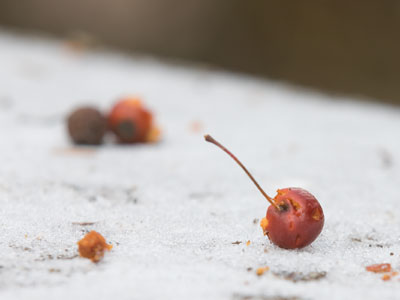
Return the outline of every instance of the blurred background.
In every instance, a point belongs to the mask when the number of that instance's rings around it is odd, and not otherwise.
[[[47,0],[0,0],[0,27],[40,32],[61,37],[85,37],[104,45],[138,53],[149,54],[171,59],[207,64],[225,69],[254,74],[299,85],[316,88],[327,92],[343,94],[395,104],[400,104],[400,1],[392,0],[335,1],[311,0],[307,1],[215,0],[78,0],[61,1]]]

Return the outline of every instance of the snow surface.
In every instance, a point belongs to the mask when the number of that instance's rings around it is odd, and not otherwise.
[[[400,109],[333,97],[251,77],[191,66],[175,65],[148,58],[127,56],[110,50],[96,50],[77,53],[68,49],[62,41],[14,35],[1,30],[0,35],[0,280],[0,299],[312,299],[399,299],[400,275],[385,283],[379,274],[365,272],[365,266],[376,263],[390,262],[395,270],[400,270],[400,137]],[[120,95],[139,94],[153,111],[163,131],[163,141],[156,145],[123,146],[108,143],[101,147],[72,148],[65,131],[65,117],[75,106],[90,103],[107,110]],[[301,250],[283,250],[271,244],[263,235],[258,220],[264,216],[268,204],[240,169],[226,154],[203,140],[202,133],[209,133],[226,145],[246,164],[267,191],[273,196],[277,188],[300,186],[312,192],[322,204],[326,220],[323,232],[313,244]],[[98,265],[77,256],[77,242],[89,230],[99,231],[114,247]],[[293,282],[283,276],[293,272],[303,280],[320,273],[319,279]],[[256,268],[270,266],[270,271],[259,277],[255,274]],[[83,226],[78,222],[95,222]]]

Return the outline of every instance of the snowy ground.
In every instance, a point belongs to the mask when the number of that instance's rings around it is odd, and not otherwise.
[[[364,271],[368,264],[388,262],[396,269],[400,270],[400,138],[400,109],[339,99],[241,75],[171,65],[148,59],[130,57],[108,51],[73,53],[63,42],[15,36],[2,30],[0,40],[0,299],[253,299],[395,299],[400,293],[400,275],[385,283],[378,275]],[[77,105],[94,102],[106,111],[119,96],[128,94],[141,95],[156,115],[165,137],[159,145],[124,146],[109,144],[96,148],[72,148],[65,133],[64,116]],[[309,190],[318,198],[324,210],[326,219],[323,233],[312,245],[301,250],[285,250],[275,247],[263,235],[257,221],[265,215],[267,203],[237,165],[219,149],[203,141],[202,133],[211,133],[242,159],[268,193],[274,195],[277,188],[300,186]],[[101,232],[114,247],[98,265],[77,256],[77,241],[91,229]],[[270,271],[259,277],[255,274],[256,268],[269,265]],[[78,222],[94,222],[82,226]]]

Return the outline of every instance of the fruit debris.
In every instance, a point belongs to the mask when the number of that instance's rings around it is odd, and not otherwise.
[[[262,276],[265,272],[269,271],[270,268],[267,266],[265,267],[261,267],[256,270],[257,277],[258,276]]]
[[[95,231],[90,231],[77,243],[80,256],[86,258],[91,259],[93,263],[100,261],[103,257],[106,250],[108,251],[112,249],[112,245],[107,244],[103,236],[99,233]]]
[[[376,264],[368,266],[366,268],[367,271],[377,273],[383,273],[390,272],[392,268],[391,269],[391,265],[387,263],[382,263],[384,264]]]

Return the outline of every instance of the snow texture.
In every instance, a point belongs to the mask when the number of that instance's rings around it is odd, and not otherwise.
[[[0,31],[0,229],[0,299],[234,299],[399,299],[400,275],[385,283],[380,275],[365,271],[367,265],[387,262],[400,271],[400,138],[400,109],[325,95],[275,82],[193,66],[176,65],[145,57],[132,57],[109,50],[71,51],[63,41],[16,35]],[[209,133],[226,145],[246,164],[268,193],[274,196],[277,188],[300,186],[314,194],[322,205],[326,217],[323,232],[312,245],[300,250],[285,250],[272,245],[262,233],[258,222],[265,214],[268,204],[237,165],[219,149],[203,140],[203,133]],[[94,104],[107,111],[118,97],[131,94],[141,96],[154,113],[163,132],[163,141],[155,145],[122,146],[109,142],[100,147],[72,147],[65,130],[65,117],[74,108],[82,104]],[[78,256],[76,242],[90,230],[99,231],[114,247],[98,265]],[[271,267],[263,276],[256,276],[256,268]],[[93,222],[87,226],[79,222]]]

